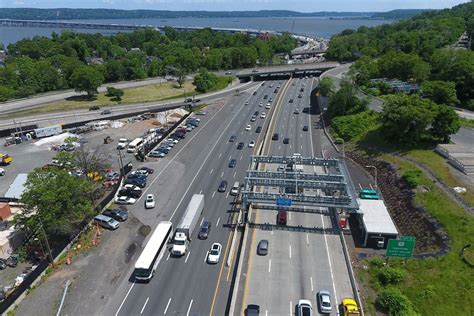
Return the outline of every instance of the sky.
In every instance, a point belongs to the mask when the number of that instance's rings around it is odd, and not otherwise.
[[[421,9],[436,9],[449,8],[458,4],[467,2],[469,1],[463,0],[346,0],[0,0],[0,8],[15,7],[54,8],[100,8],[125,9],[181,10],[183,11],[206,10],[210,11],[275,10],[289,10],[302,12],[331,11],[381,12],[396,9],[408,9],[412,8]]]

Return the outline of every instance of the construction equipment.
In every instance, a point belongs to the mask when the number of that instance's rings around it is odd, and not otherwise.
[[[109,136],[108,136],[104,138],[104,144],[108,144],[113,142],[113,139]]]
[[[14,159],[10,156],[6,154],[1,154],[0,152],[0,164],[3,165],[9,165],[13,160]]]

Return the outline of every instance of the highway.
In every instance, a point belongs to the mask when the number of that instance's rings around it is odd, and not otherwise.
[[[149,166],[155,168],[154,178],[150,181],[146,193],[154,193],[158,200],[157,211],[144,210],[142,198],[130,209],[141,222],[148,223],[153,227],[161,220],[170,220],[176,225],[179,221],[192,195],[196,193],[205,194],[205,205],[202,220],[209,220],[213,225],[209,238],[203,241],[197,239],[197,231],[194,232],[189,252],[183,258],[175,258],[167,256],[160,263],[154,277],[148,284],[134,283],[131,277],[135,258],[130,265],[130,270],[126,278],[120,282],[115,295],[109,299],[102,314],[113,315],[151,315],[164,314],[205,315],[211,312],[215,315],[224,315],[230,283],[226,281],[220,283],[221,276],[229,272],[224,265],[228,252],[230,228],[226,227],[230,214],[233,198],[228,192],[235,181],[243,182],[245,173],[250,163],[250,156],[256,148],[248,148],[249,141],[257,141],[260,134],[255,132],[256,126],[263,126],[268,119],[257,118],[256,122],[251,123],[250,118],[255,110],[266,111],[264,106],[259,107],[259,102],[268,102],[262,98],[267,93],[271,99],[276,95],[266,87],[254,87],[239,96],[232,96],[223,107],[209,113],[202,121],[199,127],[173,149],[175,154],[158,162]],[[206,253],[214,241],[223,244],[223,252],[219,265],[210,265],[205,262]],[[228,186],[226,193],[218,193],[217,189],[221,180],[227,180]],[[229,168],[228,163],[231,158],[238,160],[235,168]],[[244,142],[245,146],[241,150],[237,149],[238,142]],[[237,137],[236,142],[228,142],[232,134]],[[249,132],[245,130],[247,123],[253,126]],[[257,95],[252,94],[253,90],[257,90]]]
[[[256,210],[252,212],[251,222],[256,223],[255,227],[250,229],[244,257],[244,269],[242,276],[240,308],[235,309],[243,314],[247,304],[259,304],[262,315],[293,315],[298,299],[307,299],[312,301],[314,312],[317,313],[316,293],[320,290],[327,290],[331,293],[333,306],[340,302],[341,298],[353,296],[339,237],[332,228],[334,224],[326,208],[321,208],[319,214],[298,213],[288,212],[287,226],[276,226],[277,211],[271,210]],[[279,133],[279,140],[266,142],[264,149],[264,155],[290,156],[298,152],[303,156],[321,157],[321,148],[322,132],[318,128],[317,116],[303,113],[303,108],[308,107],[310,102],[310,94],[314,79],[292,79],[275,117],[269,133],[270,138],[273,133]],[[256,255],[257,243],[263,239],[269,240],[269,253],[265,256]],[[305,165],[305,172],[325,172],[321,169],[317,170]],[[304,231],[304,227],[321,229],[319,233]],[[283,144],[283,138],[289,138],[289,144]],[[302,131],[305,125],[309,127],[309,131]],[[267,165],[271,168],[276,169],[276,165]],[[304,83],[304,92],[299,92]],[[300,114],[294,114],[297,108]],[[303,98],[297,98],[300,93]]]

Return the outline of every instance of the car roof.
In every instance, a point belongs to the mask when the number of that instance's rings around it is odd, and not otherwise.
[[[218,243],[213,243],[211,247],[211,249],[217,250],[217,249],[221,248],[221,245]]]
[[[210,227],[211,225],[212,224],[208,221],[204,221],[202,225],[202,227]]]

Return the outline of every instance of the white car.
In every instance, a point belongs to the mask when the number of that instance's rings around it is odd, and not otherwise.
[[[0,168],[0,176],[4,176],[5,174],[5,170],[2,168]]]
[[[121,204],[130,205],[135,203],[136,201],[136,199],[131,197],[125,196],[121,196],[117,198],[116,197],[115,203],[117,204]]]
[[[264,108],[269,109],[272,107],[269,105],[268,105]]]
[[[123,189],[132,190],[136,190],[141,191],[141,188],[135,185],[131,184],[126,184],[121,188]]]
[[[222,250],[222,245],[218,243],[213,243],[210,250],[208,251],[207,256],[207,262],[211,264],[216,264],[219,262]]]
[[[135,170],[131,172],[131,175],[139,174],[140,175],[148,176],[148,172],[145,170]]]
[[[247,125],[245,129],[246,131],[250,131],[251,129],[251,125]]]
[[[266,113],[264,112],[262,112],[260,116],[261,119],[265,119],[266,117]]]
[[[167,142],[171,142],[175,144],[176,144],[180,141],[178,139],[174,138],[169,138],[168,137]]]
[[[117,149],[125,149],[127,147],[128,143],[128,139],[126,138],[120,138],[118,142]]]
[[[259,102],[259,106],[263,106],[263,102]]]
[[[248,146],[249,148],[253,148],[255,145],[255,140],[254,142],[253,140],[249,142]]]
[[[156,207],[155,206],[155,200],[153,194],[149,194],[146,196],[145,203],[145,208],[147,209]]]
[[[250,104],[249,103],[247,100],[245,103],[246,106]]]

